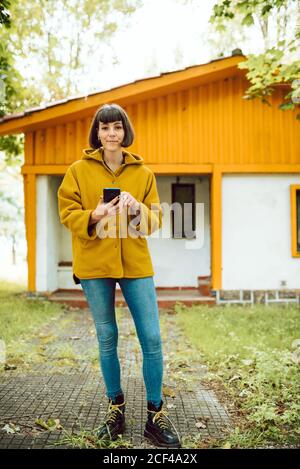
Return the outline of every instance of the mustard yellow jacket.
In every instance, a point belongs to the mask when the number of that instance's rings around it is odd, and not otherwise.
[[[57,192],[60,222],[72,231],[73,276],[74,282],[78,284],[80,278],[84,279],[109,277],[114,278],[134,278],[145,277],[155,275],[146,237],[162,227],[162,213],[154,174],[144,163],[143,158],[139,155],[122,150],[124,162],[114,173],[105,163],[103,157],[103,147],[96,150],[90,148],[84,149],[81,159],[70,165]],[[124,231],[124,217],[121,213],[109,218],[111,227],[111,220],[115,220],[115,236],[102,236],[99,230],[99,224],[89,225],[90,214],[96,208],[105,187],[116,187],[123,191],[129,192],[140,204],[141,211],[140,219],[126,211],[125,215],[127,224],[134,219],[139,222],[135,228],[140,236],[130,236],[130,230]]]

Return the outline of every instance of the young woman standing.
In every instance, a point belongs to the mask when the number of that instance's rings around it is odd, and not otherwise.
[[[150,254],[145,236],[150,234],[162,227],[162,215],[155,177],[152,171],[144,165],[143,158],[122,148],[130,146],[134,138],[134,130],[126,112],[118,104],[105,104],[96,111],[92,121],[89,137],[90,148],[83,150],[82,158],[74,162],[68,169],[58,190],[58,198],[60,221],[72,232],[73,272],[74,281],[81,284],[93,317],[99,345],[99,359],[108,398],[108,411],[98,433],[99,438],[108,438],[115,439],[125,431],[125,400],[121,385],[121,370],[117,352],[118,338],[118,330],[115,313],[115,286],[119,284],[133,319],[143,355],[143,374],[147,395],[147,419],[143,435],[158,446],[169,447],[181,447],[180,438],[176,429],[163,408],[162,391],[163,369],[163,356],[156,291],[153,278],[154,272]],[[108,187],[120,188],[120,195],[106,204],[103,199],[103,189]],[[104,230],[108,223],[113,230],[108,232]]]

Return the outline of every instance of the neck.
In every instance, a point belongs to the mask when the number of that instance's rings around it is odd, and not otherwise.
[[[119,149],[115,151],[112,151],[104,150],[103,154],[104,156],[104,160],[108,163],[110,163],[114,165],[122,164],[123,160],[123,156],[122,151],[123,150]]]

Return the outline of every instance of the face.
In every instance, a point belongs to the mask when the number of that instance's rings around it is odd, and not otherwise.
[[[102,145],[104,149],[112,151],[116,150],[120,148],[124,138],[125,132],[123,126],[122,121],[117,121],[108,123],[104,123],[100,121],[99,126],[98,134],[98,138],[100,138]]]

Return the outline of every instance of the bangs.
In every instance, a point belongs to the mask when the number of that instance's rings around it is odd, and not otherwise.
[[[135,136],[134,130],[129,118],[126,112],[122,107],[115,103],[105,104],[98,109],[94,115],[91,125],[89,135],[89,143],[92,148],[96,149],[102,146],[101,140],[99,139],[98,132],[100,122],[106,124],[112,122],[121,121],[124,129],[124,138],[122,144],[123,147],[127,147],[132,144]]]
[[[99,122],[108,123],[118,121],[122,121],[123,123],[123,117],[120,111],[117,109],[113,107],[104,107],[98,114],[98,120]]]

